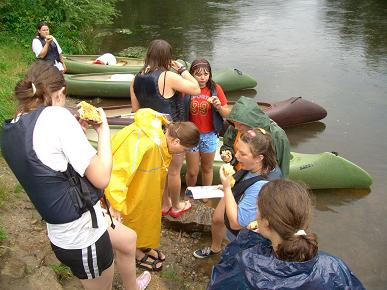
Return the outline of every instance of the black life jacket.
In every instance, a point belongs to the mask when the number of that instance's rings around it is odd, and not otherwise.
[[[245,194],[245,191],[252,185],[258,181],[262,180],[266,180],[265,178],[259,175],[260,176],[254,176],[250,178],[243,180],[244,176],[249,172],[246,170],[238,170],[234,175],[235,183],[232,189],[232,192],[234,197],[237,204],[241,203],[240,202],[243,198]],[[236,230],[231,228],[229,220],[226,211],[224,214],[224,221],[227,229],[231,232],[236,236],[237,236],[240,230]]]
[[[4,158],[36,208],[44,221],[53,224],[61,224],[71,222],[80,218],[83,213],[90,210],[93,228],[98,228],[95,211],[93,207],[103,195],[103,191],[95,187],[88,181],[86,177],[81,177],[73,168],[70,164],[65,172],[56,171],[43,164],[38,158],[33,148],[33,133],[36,122],[39,116],[45,107],[40,107],[27,114],[21,115],[18,121],[12,124],[10,119],[4,123],[1,141],[1,149]]]
[[[214,129],[217,132],[218,136],[219,134],[223,128],[224,119],[223,118],[214,106],[212,104],[212,117]],[[184,98],[185,121],[189,121],[190,105],[192,97],[191,95],[185,95]],[[211,94],[213,97],[217,97],[216,87],[212,87],[211,90]]]
[[[44,60],[55,61],[60,62],[60,57],[57,45],[56,44],[53,39],[50,44],[46,55],[43,59]],[[41,36],[36,36],[36,37],[41,43],[44,48],[44,44],[45,46],[46,40],[45,39],[40,37]]]
[[[159,91],[158,81],[161,74],[166,72],[161,70],[157,70],[148,73],[140,74],[142,73],[137,74],[134,80],[134,91],[141,108],[150,108],[160,113],[169,114],[174,122],[184,120],[184,109],[181,94],[177,92],[170,98],[164,98],[163,93]],[[165,78],[164,79],[164,88],[165,86]]]

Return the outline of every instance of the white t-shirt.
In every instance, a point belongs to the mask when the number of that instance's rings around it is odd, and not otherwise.
[[[35,38],[34,38],[32,42],[32,49],[37,59],[38,58],[41,51],[43,48],[42,44],[39,39]],[[64,69],[63,64],[55,59],[54,64],[60,71],[63,71]],[[58,52],[60,55],[62,52],[62,50],[59,44],[55,38],[54,36],[53,39],[53,40],[57,46]]]
[[[36,153],[39,160],[44,164],[54,170],[64,172],[67,168],[69,162],[82,177],[92,158],[96,153],[95,149],[91,146],[78,122],[68,110],[62,107],[56,106],[51,106],[44,109],[41,113],[36,123],[33,134],[33,148]],[[89,211],[85,212],[80,218],[72,222],[61,224],[51,224],[47,223],[48,235],[51,242],[57,246],[66,249],[78,249],[87,247],[96,242],[107,229],[107,223],[103,215],[99,201],[94,207],[97,216],[98,228],[92,228],[91,215]]]

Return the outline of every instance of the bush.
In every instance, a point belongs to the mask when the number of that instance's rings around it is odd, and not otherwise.
[[[100,25],[106,25],[111,24],[113,19],[118,13],[114,6],[118,0],[3,0],[0,4],[0,29],[6,30],[15,34],[21,37],[26,46],[30,47],[32,39],[37,30],[36,26],[41,21],[47,22],[50,28],[51,32],[58,40],[63,49],[67,53],[84,53],[88,48],[97,46],[94,30]]]

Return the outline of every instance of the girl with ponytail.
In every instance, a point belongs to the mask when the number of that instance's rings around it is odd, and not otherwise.
[[[307,188],[293,181],[279,179],[267,183],[262,187],[258,199],[257,221],[258,225],[257,232],[246,229],[240,232],[237,238],[225,248],[220,263],[214,266],[208,288],[212,290],[219,289],[225,290],[230,289],[274,289],[289,290],[293,289],[304,290],[311,289],[315,290],[332,289],[365,289],[362,284],[350,269],[340,258],[318,251],[318,244],[316,235],[309,230],[311,211],[311,202]]]

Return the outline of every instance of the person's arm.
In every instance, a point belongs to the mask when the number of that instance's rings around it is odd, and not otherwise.
[[[231,110],[227,103],[227,99],[221,87],[217,83],[216,87],[217,97],[213,102],[213,105],[217,110],[224,119],[228,114],[229,114]]]
[[[167,85],[174,90],[180,92],[184,94],[193,95],[197,95],[201,93],[200,88],[198,83],[196,79],[191,75],[187,69],[185,69],[179,74],[181,75],[168,71],[166,77],[167,77],[166,82]],[[182,70],[183,65],[176,61],[173,61],[171,67],[177,71]]]
[[[51,39],[46,40],[45,44],[42,48],[42,49],[39,54],[38,57],[39,58],[43,59],[47,55],[48,49],[50,45],[53,40],[53,38],[49,38]]]
[[[224,162],[229,163],[234,166],[235,165],[237,161],[235,157],[235,153],[233,149],[233,144],[235,140],[237,133],[237,131],[231,124],[226,130],[223,137],[223,144],[220,149],[221,157]],[[223,155],[221,154],[227,151],[231,152],[230,153],[228,157],[228,153],[227,155]]]
[[[133,113],[137,111],[139,108],[140,110],[140,105],[136,96],[134,92],[134,79],[131,83],[130,88],[130,93],[131,101],[132,111]]]
[[[219,171],[220,178],[223,186],[224,196],[225,209],[231,228],[235,230],[241,229],[242,227],[238,222],[238,206],[232,193],[230,182],[230,175],[225,175],[224,171],[222,166]]]
[[[95,187],[103,189],[108,185],[110,179],[112,167],[112,154],[110,140],[110,129],[107,122],[106,116],[102,108],[97,108],[101,116],[102,123],[94,126],[96,131],[98,135],[98,142],[97,153],[91,160],[89,165],[86,169],[85,174],[88,179]]]
[[[63,55],[61,54],[58,56],[60,57],[60,61],[62,64],[64,70],[63,71],[64,74],[66,71],[66,67]]]

